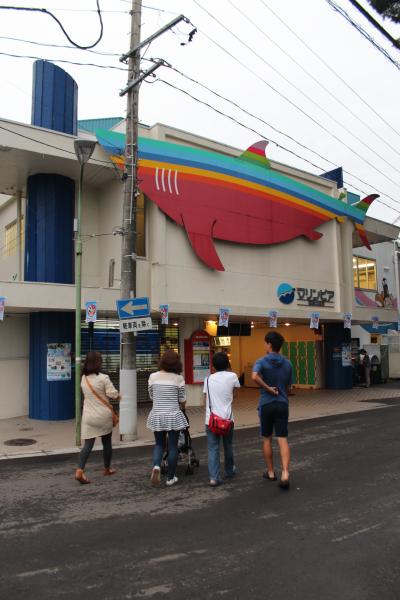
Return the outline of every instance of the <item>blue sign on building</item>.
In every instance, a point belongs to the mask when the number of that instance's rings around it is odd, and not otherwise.
[[[134,298],[117,300],[117,306],[118,316],[120,320],[128,319],[132,319],[140,317],[145,317],[150,315],[149,297],[143,297],[141,298]]]

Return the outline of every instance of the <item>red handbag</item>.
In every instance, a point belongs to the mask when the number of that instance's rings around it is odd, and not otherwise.
[[[207,392],[210,410],[210,414],[208,426],[211,432],[215,434],[224,436],[228,434],[231,430],[233,423],[232,418],[232,411],[230,419],[224,419],[212,412],[211,405],[211,401],[210,397],[209,388],[208,377],[207,379]]]

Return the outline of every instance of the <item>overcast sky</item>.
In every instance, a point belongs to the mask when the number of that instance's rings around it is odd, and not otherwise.
[[[347,0],[334,0],[358,23],[399,63],[397,68],[324,0],[143,0],[142,40],[182,12],[199,30],[190,44],[182,45],[193,26],[183,23],[151,44],[144,54],[145,59],[162,57],[177,69],[234,102],[260,119],[251,116],[167,68],[158,69],[156,79],[141,86],[140,120],[149,125],[160,122],[244,149],[262,137],[271,141],[267,153],[273,159],[317,174],[343,165],[347,188],[357,193],[380,193],[383,203],[376,203],[370,210],[370,215],[393,223],[400,214],[400,54]],[[70,45],[56,23],[45,14],[0,10],[0,52],[44,58],[93,63],[117,69],[60,64],[76,81],[79,88],[79,119],[125,115],[126,98],[119,98],[119,91],[126,85],[126,76],[117,57],[128,50],[131,0],[100,0],[104,23],[104,37],[94,50],[111,56],[76,49],[39,46],[25,42]],[[33,58],[12,58],[0,54],[1,86],[0,117],[30,123]],[[88,45],[97,39],[99,27],[95,0],[16,0],[16,6],[49,8],[60,19],[72,39],[82,45]],[[240,125],[158,80],[164,79],[239,121]],[[400,25],[379,20],[395,38],[400,37]],[[380,20],[365,0],[361,3]],[[151,65],[143,60],[143,69]],[[21,38],[23,42],[4,38]]]

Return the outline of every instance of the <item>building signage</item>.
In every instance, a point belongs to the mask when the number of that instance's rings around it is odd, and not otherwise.
[[[269,327],[272,328],[277,328],[278,314],[278,312],[273,310],[269,311]]]
[[[4,317],[5,305],[6,298],[2,296],[0,296],[0,320],[2,321]]]
[[[47,345],[47,381],[66,381],[71,379],[71,343],[51,343]]]
[[[96,322],[97,318],[97,303],[93,301],[89,302],[86,302],[86,323],[92,323]]]
[[[210,151],[202,148],[190,148],[177,144],[145,138],[139,138],[138,149],[140,190],[166,214],[186,230],[192,248],[202,262],[213,270],[224,271],[224,267],[216,251],[214,243],[215,239],[245,244],[275,244],[304,236],[310,240],[318,240],[324,235],[316,229],[332,219],[347,217],[353,222],[363,244],[370,248],[363,225],[368,207],[379,196],[372,194],[351,206],[306,184],[280,173],[278,187],[276,173],[270,166],[265,154],[268,141],[262,140],[247,148],[240,157],[231,157],[214,151],[210,160]],[[97,131],[98,139],[119,169],[124,170],[125,136],[112,131]]]
[[[229,323],[229,319],[230,309],[225,307],[224,308],[220,308],[219,313],[219,320],[218,325],[221,326],[228,327]]]
[[[344,328],[347,329],[351,329],[352,317],[352,313],[350,312],[348,313],[344,313],[343,318],[344,316]]]
[[[134,298],[117,300],[117,306],[118,316],[120,320],[127,319],[131,319],[141,317],[146,317],[150,315],[149,297],[143,297],[141,298]]]
[[[144,317],[146,318],[128,319],[124,319],[120,321],[120,332],[135,332],[140,331],[149,330],[153,328],[152,321],[151,317]]]
[[[319,328],[320,314],[319,312],[312,312],[310,315],[310,329],[317,329]]]
[[[297,287],[295,287],[287,283],[281,283],[277,289],[277,298],[284,304],[291,304],[295,299],[298,306],[332,307],[334,306],[334,298],[335,294],[334,290]]]
[[[159,307],[161,314],[161,324],[163,324],[167,325],[169,322],[169,305],[167,304],[162,304],[164,305],[160,305]]]

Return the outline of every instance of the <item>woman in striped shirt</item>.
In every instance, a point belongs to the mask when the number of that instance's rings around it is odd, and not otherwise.
[[[148,383],[149,396],[154,404],[147,420],[147,427],[154,432],[155,444],[153,451],[153,468],[150,481],[154,484],[160,484],[160,475],[161,463],[165,445],[166,436],[168,436],[168,468],[166,485],[171,486],[177,483],[176,470],[178,455],[178,445],[179,431],[188,427],[188,422],[182,410],[185,404],[185,382],[181,375],[182,369],[182,364],[177,353],[168,349],[161,358],[159,371],[150,375]]]

